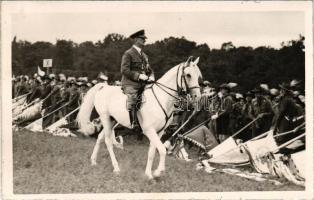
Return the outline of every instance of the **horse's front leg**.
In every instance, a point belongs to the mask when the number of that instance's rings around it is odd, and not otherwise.
[[[152,166],[154,159],[156,151],[156,148],[155,147],[151,142],[149,148],[148,152],[148,156],[146,168],[145,173],[148,178],[149,179],[153,179],[152,170]]]
[[[156,177],[162,176],[161,175],[161,173],[165,171],[165,165],[166,149],[164,145],[162,143],[159,137],[154,129],[150,129],[146,131],[144,131],[144,132],[150,141],[151,147],[152,145],[156,147],[159,153],[160,157],[158,168],[155,170],[153,175]]]

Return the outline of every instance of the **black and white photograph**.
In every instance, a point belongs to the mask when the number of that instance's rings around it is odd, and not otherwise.
[[[240,1],[236,2],[184,1],[35,1],[7,2],[1,2],[1,166],[2,199],[253,199],[313,199],[313,5],[312,1]]]

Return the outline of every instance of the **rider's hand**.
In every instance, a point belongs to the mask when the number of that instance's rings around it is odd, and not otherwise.
[[[141,80],[147,81],[148,80],[148,76],[144,74],[140,74],[139,77],[140,81]]]
[[[152,82],[155,81],[154,77],[150,76],[148,79],[148,82]]]

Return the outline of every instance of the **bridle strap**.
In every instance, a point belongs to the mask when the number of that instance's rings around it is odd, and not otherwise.
[[[164,129],[172,115],[173,115],[173,112],[168,116],[165,109],[164,109],[156,95],[153,87],[151,87],[152,91],[153,94],[158,103],[162,110],[165,116],[165,122],[163,126],[160,130],[157,131],[157,133],[159,133]]]
[[[178,90],[176,90],[165,85],[156,81],[151,82],[153,83],[151,87],[147,88],[150,89],[152,89],[152,92],[154,96],[162,110],[165,116],[165,123],[161,129],[156,133],[158,133],[164,129],[172,115],[173,115],[173,112],[168,116],[166,111],[161,104],[154,90],[153,86],[155,85],[158,87],[167,94],[172,97],[179,101],[184,97],[185,100],[187,98],[183,96],[192,89],[199,88],[201,88],[198,86],[188,87],[184,72],[184,68],[183,63],[181,63],[178,68],[176,77],[177,89]],[[182,72],[180,82],[181,80],[181,88],[179,85],[178,81],[179,71],[182,66]],[[177,93],[179,97],[173,95],[166,90],[167,89],[168,89]],[[182,87],[182,78],[184,81],[184,83],[187,89],[187,91],[184,91]]]

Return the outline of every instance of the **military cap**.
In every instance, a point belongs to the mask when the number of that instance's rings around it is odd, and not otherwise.
[[[42,78],[42,80],[51,80],[50,76],[46,75],[45,74]]]
[[[245,97],[253,97],[255,95],[250,91],[248,91],[245,95]]]
[[[243,95],[239,93],[236,93],[235,95],[236,99],[243,99]]]
[[[28,81],[29,79],[30,78],[26,75],[25,75],[22,77],[24,81]]]
[[[299,95],[298,98],[299,98],[301,102],[305,103],[305,96],[303,95]]]
[[[224,83],[220,85],[219,88],[220,89],[225,89],[229,91],[231,90],[231,89],[228,84]]]
[[[116,86],[120,86],[121,84],[122,83],[118,80],[116,80],[115,83]]]
[[[92,80],[92,84],[95,85],[99,82],[96,80]]]
[[[81,77],[81,81],[86,83],[87,81],[88,83],[88,77]]]
[[[49,74],[49,78],[52,79],[56,78],[55,77],[55,74]]]
[[[130,38],[135,39],[136,38],[140,38],[147,39],[147,37],[145,35],[145,31],[143,30],[139,30],[141,31],[138,31],[134,33],[131,35],[130,34]]]
[[[291,87],[289,83],[284,82],[280,84],[279,83],[279,87],[284,90],[291,91]]]
[[[86,82],[86,86],[90,88],[91,86],[92,88],[93,84],[88,82],[87,84]]]
[[[270,89],[270,94],[274,96],[277,96],[279,93],[278,89],[274,88]]]
[[[102,74],[99,76],[99,80],[100,79],[104,81],[108,81],[108,77],[106,75]]]
[[[82,86],[84,84],[82,82],[78,81],[76,83],[77,86]]]
[[[259,87],[254,88],[252,91],[254,94],[262,94],[263,92],[263,90]]]
[[[210,86],[212,84],[208,81],[206,80],[204,81],[203,81],[202,85],[206,86]]]

